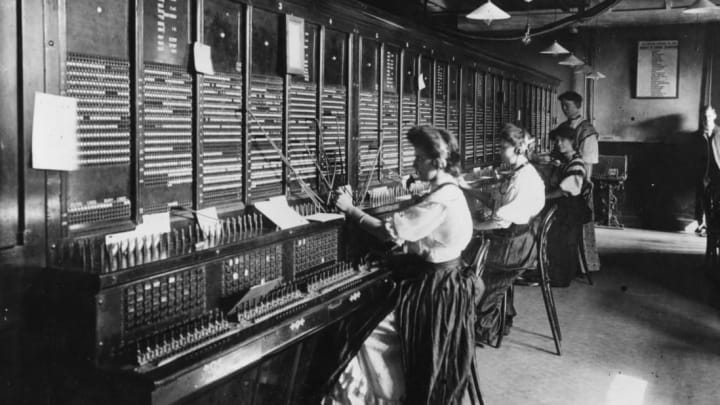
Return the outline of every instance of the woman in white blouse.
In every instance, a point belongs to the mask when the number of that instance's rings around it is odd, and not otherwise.
[[[534,268],[536,259],[535,236],[530,227],[530,220],[543,209],[545,202],[545,185],[537,172],[526,157],[528,137],[526,131],[512,124],[506,124],[500,136],[502,144],[501,155],[504,163],[512,168],[512,173],[501,182],[499,191],[491,194],[468,189],[467,192],[482,200],[489,206],[494,207],[492,218],[474,225],[475,230],[481,232],[481,238],[490,245],[482,278],[485,285],[485,292],[477,308],[476,339],[482,343],[494,342],[499,332],[502,300],[509,287],[526,269]],[[507,314],[507,328],[511,325],[515,310],[510,299]]]
[[[362,228],[380,238],[400,244],[411,259],[405,261],[401,272],[404,278],[400,285],[400,296],[395,311],[388,316],[365,342],[358,356],[350,364],[326,403],[359,404],[410,404],[415,405],[460,404],[471,388],[471,366],[474,354],[474,307],[475,279],[461,263],[460,254],[472,237],[472,221],[464,195],[457,185],[460,158],[457,140],[448,132],[428,126],[420,126],[410,130],[406,136],[415,149],[414,167],[420,179],[430,183],[431,189],[418,203],[393,215],[384,221],[369,215],[353,205],[350,195],[336,190],[336,207]]]

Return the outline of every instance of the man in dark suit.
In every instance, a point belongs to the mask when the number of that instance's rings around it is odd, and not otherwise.
[[[706,268],[708,274],[720,282],[720,239],[720,129],[716,126],[715,121],[717,114],[712,106],[708,106],[703,109],[701,117],[702,121],[702,132],[703,138],[706,142],[705,169],[703,180],[703,210],[705,214],[704,224],[707,228]]]
[[[699,226],[696,232],[701,233],[705,233],[706,222],[709,217],[707,202],[707,198],[720,191],[720,136],[718,136],[720,129],[715,125],[716,111],[712,106],[705,106],[701,113],[701,127],[699,131],[702,136],[704,148],[701,161],[702,167],[702,186],[699,200],[701,209],[696,215]]]

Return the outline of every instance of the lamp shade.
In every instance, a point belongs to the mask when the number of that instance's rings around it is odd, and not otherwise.
[[[572,67],[585,65],[584,64],[584,62],[572,54],[571,54],[557,63],[561,64],[559,65],[564,65]]]
[[[685,14],[697,14],[713,12],[717,12],[720,8],[716,5],[710,0],[697,0],[682,12]]]
[[[511,16],[503,10],[498,7],[489,0],[487,2],[470,13],[466,16],[468,19],[479,20],[484,20],[488,25],[494,20],[508,19]]]
[[[556,41],[554,41],[550,46],[539,52],[542,54],[556,55],[569,54],[570,52]]]
[[[593,80],[597,80],[606,78],[606,76],[605,75],[598,71],[592,71],[592,72],[586,75],[586,79]]]

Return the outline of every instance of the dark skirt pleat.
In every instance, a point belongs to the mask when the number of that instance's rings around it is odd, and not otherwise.
[[[514,269],[509,269],[498,267],[491,267],[487,266],[482,278],[486,286],[485,293],[477,309],[477,320],[475,325],[476,329],[477,340],[485,344],[492,344],[497,340],[498,333],[503,333],[500,330],[500,320],[502,315],[501,308],[502,302],[505,294],[514,282],[526,270]]]
[[[555,221],[548,232],[548,254],[549,264],[548,273],[553,287],[568,287],[580,270],[579,244],[584,222],[585,222],[587,206],[581,197],[567,197],[558,200],[558,208]]]
[[[403,364],[406,375],[407,398],[405,403],[415,405],[460,404],[471,380],[471,366],[474,353],[474,295],[475,285],[473,277],[457,263],[450,266],[439,266],[428,264],[419,270],[417,279],[403,281],[397,313],[403,352]]]
[[[477,308],[476,335],[478,341],[488,344],[495,342],[500,331],[501,305],[505,294],[519,276],[527,269],[535,269],[537,261],[536,236],[538,224],[534,221],[529,227],[525,227],[522,231],[511,228],[492,232],[486,239],[489,246],[488,256],[482,278],[485,285],[485,292]]]

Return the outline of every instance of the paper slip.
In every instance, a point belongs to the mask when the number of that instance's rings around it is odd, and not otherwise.
[[[288,206],[285,196],[276,196],[267,201],[259,202],[255,203],[255,207],[268,218],[277,226],[282,229],[286,229],[307,224],[309,224],[307,220],[291,208]]]
[[[308,221],[317,222],[328,222],[334,220],[341,219],[345,218],[343,214],[331,213],[316,213],[305,217]]]
[[[77,139],[77,102],[75,98],[36,92],[33,117],[32,142],[32,168],[37,169],[67,171],[76,170],[79,166],[79,151]]]
[[[142,215],[143,223],[137,226],[135,231],[141,235],[158,234],[166,233],[170,232],[170,217],[169,212],[164,212],[162,213]]]
[[[210,75],[214,75],[215,73],[213,66],[211,55],[211,50],[210,46],[203,44],[199,42],[195,42],[193,46],[194,64],[196,72]]]

